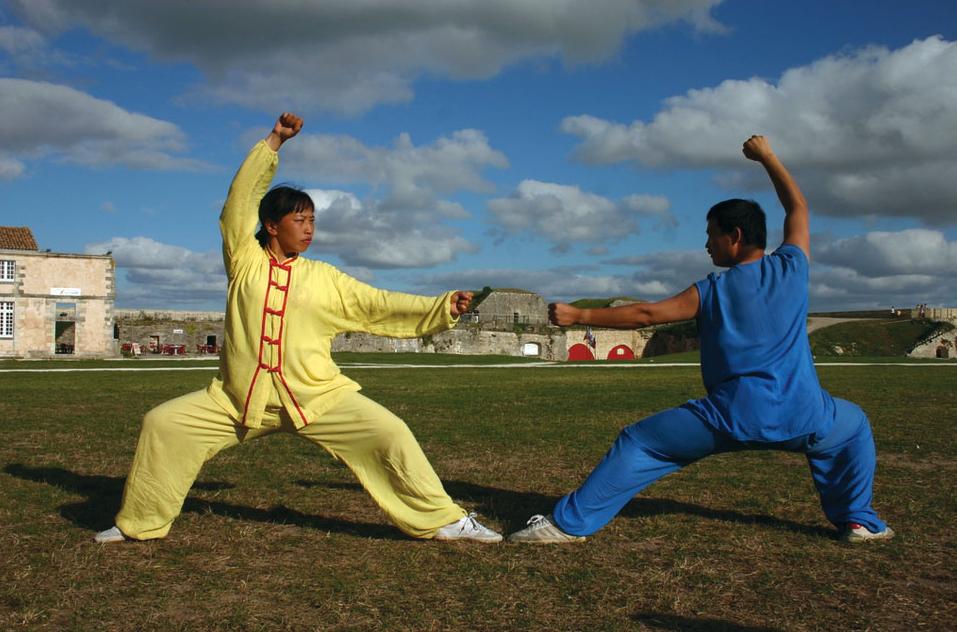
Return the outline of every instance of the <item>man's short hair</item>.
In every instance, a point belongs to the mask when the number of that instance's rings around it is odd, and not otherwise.
[[[720,202],[711,207],[707,215],[708,222],[713,220],[722,233],[727,234],[732,233],[735,228],[740,228],[745,243],[762,249],[766,248],[767,231],[765,213],[758,203],[753,200],[739,199],[735,198]]]

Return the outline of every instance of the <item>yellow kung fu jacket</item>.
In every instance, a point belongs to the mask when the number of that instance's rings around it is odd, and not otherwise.
[[[450,313],[452,291],[440,297],[425,297],[376,289],[354,279],[327,263],[296,257],[279,262],[255,240],[259,202],[268,190],[278,164],[278,154],[261,141],[251,150],[233,180],[220,219],[224,259],[228,280],[224,343],[221,350],[219,372],[208,387],[209,394],[240,424],[249,427],[260,427],[267,402],[279,400],[298,428],[305,426],[334,406],[342,394],[361,389],[358,384],[342,374],[331,358],[331,341],[340,332],[362,332],[393,337],[417,337],[450,329],[457,322]]]

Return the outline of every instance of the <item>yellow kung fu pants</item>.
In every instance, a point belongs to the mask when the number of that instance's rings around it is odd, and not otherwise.
[[[297,429],[283,411],[268,407],[261,428],[250,429],[238,425],[203,389],[163,403],[146,414],[131,469],[124,488],[122,505],[114,523],[127,536],[141,541],[166,536],[203,464],[223,449],[279,431],[291,432],[322,447],[350,468],[368,493],[399,529],[412,537],[431,538],[439,528],[464,517],[467,513],[450,499],[412,433],[402,420],[380,405],[356,392],[346,393],[331,410],[301,429]]]

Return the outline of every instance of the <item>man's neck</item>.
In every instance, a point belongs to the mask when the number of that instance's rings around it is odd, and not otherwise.
[[[743,252],[739,253],[739,255],[736,259],[734,265],[739,265],[753,262],[761,259],[765,254],[765,249],[753,248]]]

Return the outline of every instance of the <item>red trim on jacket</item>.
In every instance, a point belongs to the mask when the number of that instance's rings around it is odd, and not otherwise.
[[[261,327],[259,347],[257,361],[257,367],[251,380],[244,403],[241,423],[245,424],[249,406],[254,387],[259,375],[260,370],[269,368],[268,365],[264,367],[263,358],[264,345],[263,344],[264,339],[268,338],[265,334],[265,329],[268,306],[269,302],[270,290],[274,285],[272,280],[273,272],[273,268],[278,265],[274,258],[270,255],[268,276],[269,278],[263,302],[263,311],[261,317]]]
[[[292,267],[286,263],[296,258],[288,259],[281,264],[270,254],[269,267],[269,278],[264,299],[261,320],[261,327],[257,367],[251,382],[244,406],[242,422],[245,422],[254,387],[261,370],[278,375],[281,383],[292,401],[304,425],[309,423],[297,400],[282,373],[282,340],[285,329],[285,314],[289,296],[289,289],[291,285]],[[265,334],[266,318],[271,315],[279,317],[279,331],[276,338],[271,338]],[[263,362],[264,350],[266,345],[277,347],[277,358],[275,367]],[[270,292],[272,288],[283,293],[282,307],[278,310],[269,307]],[[273,279],[274,268],[281,269],[287,273],[286,281],[284,285]]]
[[[283,348],[281,343],[285,329],[285,324],[284,317],[281,315],[280,325],[280,329],[278,337],[279,341],[277,352],[278,359],[277,364],[279,379],[293,403],[304,425],[308,425],[308,421],[297,400],[291,389],[286,381],[281,369],[283,365],[282,360]],[[277,290],[281,288],[284,292],[284,297],[281,312],[285,313],[289,296],[287,289],[291,286],[292,269],[290,267],[287,272],[286,287],[277,286]]]

